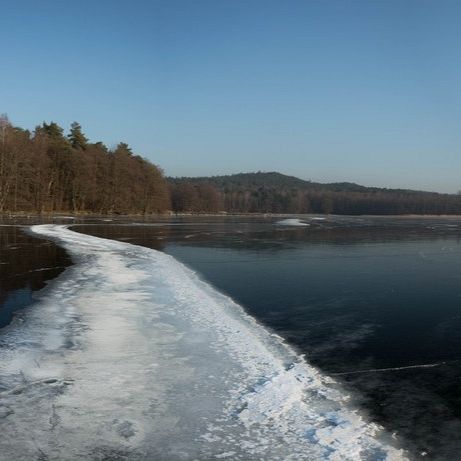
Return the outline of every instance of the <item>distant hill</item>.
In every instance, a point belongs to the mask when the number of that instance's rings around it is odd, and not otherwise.
[[[306,188],[317,188],[322,186],[322,184],[303,180],[299,178],[282,174],[277,172],[255,172],[253,173],[241,173],[229,175],[225,175],[205,177],[186,177],[168,178],[168,180],[176,183],[180,182],[203,183],[211,184],[217,187],[221,187],[225,186],[232,187],[283,187]]]
[[[329,183],[318,183],[275,172],[257,172],[207,177],[188,177],[168,178],[172,192],[173,208],[177,211],[213,211],[205,205],[207,193],[213,195],[213,207],[229,212],[296,213],[373,214],[461,214],[461,196],[452,194],[444,194],[406,189],[393,189],[364,186],[349,182]],[[188,201],[186,195],[196,194],[198,198]],[[200,201],[202,205],[196,206]]]
[[[288,188],[300,188],[308,190],[317,191],[352,192],[378,192],[380,191],[394,193],[418,193],[444,195],[435,193],[408,189],[396,189],[372,187],[363,186],[355,183],[347,182],[325,183],[319,183],[301,179],[296,177],[276,172],[251,172],[249,173],[241,173],[229,175],[223,175],[203,177],[171,177],[167,179],[173,183],[187,182],[196,184],[200,183],[205,184],[211,184],[217,187],[245,187]]]

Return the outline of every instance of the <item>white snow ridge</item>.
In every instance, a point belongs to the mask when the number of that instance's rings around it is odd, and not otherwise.
[[[194,272],[164,253],[133,245],[79,234],[59,225],[32,226],[36,234],[56,239],[73,257],[76,264],[43,291],[40,300],[4,330],[0,339],[0,460],[146,460],[165,461],[188,460],[402,460],[405,454],[382,440],[388,437],[381,428],[369,422],[347,403],[347,395],[331,380],[309,365],[277,336],[268,332],[231,300],[200,279]]]
[[[275,223],[275,224],[281,226],[287,226],[302,227],[306,227],[311,225],[297,218],[289,218],[287,219],[280,220]]]

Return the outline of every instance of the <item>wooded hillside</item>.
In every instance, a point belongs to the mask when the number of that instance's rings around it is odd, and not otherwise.
[[[410,190],[367,187],[348,182],[325,184],[312,182],[274,172],[266,173],[259,172],[222,176],[191,178],[169,178],[174,196],[173,204],[178,211],[195,211],[194,204],[198,202],[186,200],[192,190],[207,187],[213,197],[213,211],[223,210],[234,213],[327,213],[355,215],[360,214],[461,214],[461,195],[443,194]]]

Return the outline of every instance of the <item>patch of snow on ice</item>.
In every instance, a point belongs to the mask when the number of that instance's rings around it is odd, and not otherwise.
[[[309,226],[309,224],[297,218],[289,218],[287,219],[280,220],[275,223],[275,224],[281,226],[291,226],[304,227]]]

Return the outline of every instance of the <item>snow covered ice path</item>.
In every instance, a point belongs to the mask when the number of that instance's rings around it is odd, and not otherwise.
[[[60,225],[41,225],[30,228],[38,235],[54,239],[72,255],[76,263],[41,293],[39,302],[3,330],[0,339],[0,460],[166,460],[365,460],[404,459],[404,454],[390,445],[383,430],[367,420],[347,402],[347,395],[331,380],[309,365],[277,336],[266,330],[229,298],[221,294],[172,257],[152,249],[76,233]]]

